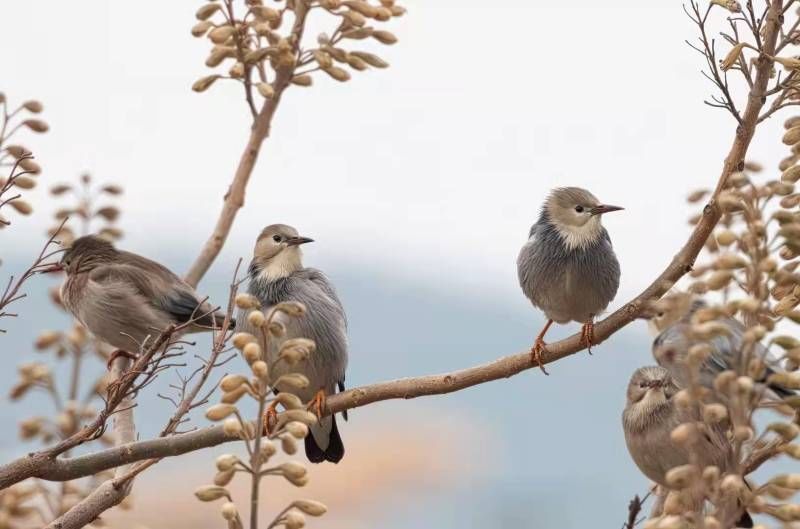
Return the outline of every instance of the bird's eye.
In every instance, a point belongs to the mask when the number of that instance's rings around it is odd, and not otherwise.
[[[650,385],[647,382],[643,381],[639,383],[639,387],[642,388],[646,388]]]
[[[579,205],[574,207],[575,211],[579,213],[582,213],[584,210],[583,206]]]
[[[275,235],[272,237],[275,242],[281,242],[282,239],[281,236],[277,235]]]
[[[663,312],[659,312],[657,315],[658,318],[662,318],[664,315],[664,313]]]

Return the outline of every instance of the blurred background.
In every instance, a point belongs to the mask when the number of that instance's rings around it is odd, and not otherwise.
[[[351,347],[347,386],[468,367],[528,349],[544,321],[518,289],[515,260],[547,192],[557,185],[579,185],[626,210],[605,219],[624,272],[613,310],[644,288],[669,261],[688,235],[688,192],[715,183],[736,126],[729,114],[702,104],[714,87],[699,74],[703,58],[683,43],[696,33],[677,2],[588,1],[534,3],[442,0],[406,3],[408,14],[389,25],[401,42],[380,52],[392,67],[357,75],[345,85],[318,77],[313,88],[292,88],[281,103],[229,241],[198,289],[223,304],[237,259],[249,260],[256,235],[268,223],[287,222],[317,241],[305,248],[306,264],[323,269],[335,282],[349,315]],[[211,232],[247,136],[249,117],[239,86],[218,84],[202,95],[189,90],[193,81],[208,72],[203,64],[209,46],[188,34],[199,2],[143,0],[135,3],[5,2],[0,23],[2,89],[13,102],[34,97],[44,102],[51,132],[28,141],[44,170],[37,191],[26,195],[38,208],[0,234],[0,279],[24,270],[43,243],[54,206],[45,188],[89,170],[97,180],[123,184],[120,246],[159,260],[182,274]],[[645,325],[635,322],[596,348],[549,366],[549,378],[536,370],[446,396],[376,404],[354,411],[341,428],[348,454],[338,466],[314,466],[306,490],[267,481],[267,508],[278,510],[291,498],[310,496],[329,505],[329,515],[310,524],[319,528],[614,527],[625,521],[628,500],[648,487],[626,453],[620,423],[625,386],[633,368],[652,362]],[[213,477],[213,457],[239,448],[228,445],[163,462],[136,480],[131,509],[108,514],[115,527],[220,527],[218,506],[196,502],[191,491]],[[67,319],[46,300],[53,279],[37,278],[26,286],[29,297],[13,307],[24,317],[2,322],[8,333],[0,338],[8,369],[0,371],[0,388],[9,389],[15,378],[15,364],[32,358],[32,342],[41,329],[65,327]],[[32,396],[19,403],[1,402],[0,456],[5,460],[37,448],[16,439],[16,421],[49,410],[45,397]],[[142,439],[155,435],[173,409],[154,394],[176,380],[168,373],[141,400],[135,411]],[[775,162],[784,156],[779,117],[760,128],[749,159]],[[547,336],[553,341],[579,330],[573,325],[554,328]],[[778,167],[768,166],[764,178],[775,178]],[[207,423],[198,413],[194,425]]]

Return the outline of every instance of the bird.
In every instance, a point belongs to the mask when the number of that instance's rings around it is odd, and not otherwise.
[[[705,339],[696,338],[692,331],[693,318],[699,310],[709,307],[705,300],[689,292],[674,291],[644,310],[640,317],[647,319],[652,333],[656,335],[652,347],[652,353],[657,363],[668,370],[679,387],[688,387],[690,380],[690,371],[686,361],[690,348],[697,344],[706,344],[710,346],[710,353],[700,365],[698,373],[698,383],[702,386],[714,391],[714,381],[718,375],[724,371],[746,372],[744,335],[747,329],[736,317],[717,315],[714,321],[723,325],[727,332]],[[762,401],[775,401],[794,395],[794,391],[773,382],[767,382],[770,376],[782,370],[779,363],[760,342],[756,342],[752,352],[753,356],[762,359],[764,366],[763,372],[755,381],[764,390]]]
[[[703,469],[709,466],[716,466],[721,474],[738,471],[734,452],[724,427],[717,423],[705,424],[697,406],[684,407],[678,406],[673,398],[679,389],[668,370],[659,366],[646,366],[636,370],[631,377],[626,391],[626,403],[622,416],[623,431],[628,451],[635,464],[645,476],[666,489],[670,489],[666,477],[668,470],[692,463]],[[701,434],[691,443],[675,443],[671,434],[675,428],[684,423],[691,423],[697,425]],[[753,527],[753,521],[745,510],[737,524],[742,527]]]
[[[62,302],[81,324],[95,336],[115,348],[108,365],[118,356],[134,357],[146,344],[172,325],[178,326],[191,322],[187,327],[178,331],[175,335],[212,330],[223,325],[225,314],[216,310],[187,283],[161,264],[136,254],[116,249],[112,243],[95,235],[87,235],[76,239],[64,252],[57,267],[65,271],[66,277],[60,288]]]
[[[315,406],[319,419],[311,428],[305,439],[305,450],[307,458],[314,463],[326,461],[337,463],[344,457],[344,447],[334,416],[320,417],[326,396],[345,390],[345,373],[348,361],[347,318],[343,306],[332,283],[320,270],[303,267],[301,245],[312,242],[311,238],[300,236],[296,228],[283,224],[273,224],[263,229],[257,238],[249,271],[248,293],[257,298],[265,310],[281,302],[295,301],[304,304],[307,310],[302,317],[283,320],[287,331],[275,342],[265,346],[273,380],[289,372],[303,374],[311,382],[306,389],[291,389],[301,400]],[[294,338],[306,338],[315,341],[315,352],[303,362],[299,362],[291,366],[284,362],[276,362],[281,342]],[[241,309],[237,319],[241,322],[238,330],[258,336],[258,332],[248,321],[247,316],[252,309]]]
[[[552,190],[542,206],[539,218],[529,231],[529,237],[518,255],[517,264],[519,282],[523,292],[533,304],[544,312],[548,320],[536,339],[531,350],[533,359],[546,374],[542,361],[542,353],[545,348],[544,336],[554,321],[560,324],[575,321],[582,324],[582,339],[590,353],[594,338],[593,319],[606,308],[616,295],[619,286],[621,270],[608,233],[601,223],[602,214],[624,209],[622,207],[602,204],[591,192],[578,187],[563,187]]]

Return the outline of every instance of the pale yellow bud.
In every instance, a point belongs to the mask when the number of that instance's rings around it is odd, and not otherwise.
[[[242,426],[240,422],[237,418],[227,418],[223,423],[223,429],[224,433],[228,436],[237,436],[241,434],[243,430]]]
[[[253,362],[251,366],[252,371],[254,375],[260,379],[266,379],[269,373],[268,367],[266,363],[262,360],[258,360]]]
[[[226,375],[220,383],[220,388],[225,392],[230,392],[235,390],[247,382],[247,377],[241,375],[237,375],[233,374],[231,375]]]
[[[261,358],[261,348],[256,342],[252,342],[245,345],[243,351],[243,355],[248,362],[249,363],[253,363]]]
[[[223,470],[216,473],[213,480],[215,485],[224,486],[230,483],[233,478],[235,474],[235,470],[231,468],[227,470]]]
[[[286,529],[300,529],[305,526],[305,518],[303,514],[295,510],[291,510],[286,513],[285,518],[285,524]]]
[[[195,496],[201,501],[207,502],[216,500],[224,497],[231,498],[226,488],[219,486],[215,486],[207,485],[199,488],[195,490]]]
[[[323,503],[313,500],[302,499],[304,500],[295,500],[292,505],[304,513],[313,516],[317,517],[322,515],[327,512],[327,507]]]
[[[206,414],[206,418],[212,421],[218,421],[222,420],[234,413],[237,409],[234,405],[230,404],[216,404],[207,409]]]
[[[289,434],[284,434],[279,436],[281,443],[281,447],[284,453],[291,455],[295,454],[297,451],[297,444],[294,437]]]
[[[260,453],[263,460],[266,461],[276,453],[277,449],[274,443],[266,439],[262,439],[262,444],[260,449]]]
[[[309,431],[308,426],[301,422],[293,421],[288,423],[285,427],[288,432],[294,437],[298,439],[303,439],[308,435]]]
[[[260,303],[258,299],[254,296],[250,294],[246,293],[238,293],[235,299],[235,303],[238,308],[246,310],[260,307]]]
[[[227,520],[234,520],[238,515],[238,510],[233,502],[227,502],[222,505],[221,510],[222,517]]]
[[[698,471],[696,467],[692,465],[682,465],[671,469],[666,473],[665,478],[668,486],[674,489],[683,489],[691,486],[698,476]]]
[[[215,462],[216,466],[219,471],[226,471],[232,469],[236,464],[239,460],[239,458],[232,454],[223,454],[217,458]]]
[[[724,405],[715,403],[713,404],[708,404],[703,407],[703,412],[704,420],[709,423],[717,423],[723,421],[727,416],[727,410]]]
[[[254,310],[249,313],[247,317],[248,323],[254,327],[259,328],[263,326],[266,320],[263,312],[259,310]]]

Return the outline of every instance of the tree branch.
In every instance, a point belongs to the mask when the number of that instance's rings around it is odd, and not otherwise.
[[[191,285],[196,287],[221,250],[228,236],[239,209],[244,206],[245,191],[264,141],[269,136],[272,120],[285,89],[289,86],[295,70],[295,65],[278,67],[273,85],[274,96],[265,100],[259,113],[255,118],[247,145],[241,157],[232,182],[225,196],[222,210],[212,233],[186,275],[185,280]],[[299,50],[308,9],[304,0],[295,2],[295,19],[292,31],[295,53]]]

